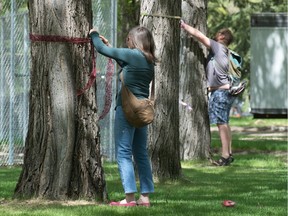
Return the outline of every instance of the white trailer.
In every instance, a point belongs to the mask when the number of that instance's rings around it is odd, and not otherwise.
[[[263,13],[259,14],[255,14],[251,15],[251,51],[250,74],[250,100],[251,112],[255,118],[260,118],[264,117],[268,118],[279,117],[283,117],[287,118],[288,99],[287,94],[287,66],[288,34],[288,20],[287,13]]]

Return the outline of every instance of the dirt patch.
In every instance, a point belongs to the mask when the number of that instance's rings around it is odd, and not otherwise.
[[[232,135],[233,134],[238,133],[247,135],[248,136],[242,139],[250,140],[255,138],[252,137],[261,137],[262,139],[277,140],[288,140],[288,127],[281,126],[281,127],[272,126],[270,127],[241,127],[231,126]],[[214,126],[212,127],[211,128],[211,132],[217,132],[218,130],[218,128]]]
[[[96,205],[100,205],[100,204],[94,201],[80,200],[75,200],[53,201],[41,199],[38,199],[23,200],[18,200],[14,199],[16,200],[0,200],[0,205],[5,206],[15,206],[13,205],[22,206],[45,206],[53,205],[70,206],[79,206]]]
[[[246,127],[230,126],[231,127],[231,131],[238,132],[260,132],[265,133],[263,132],[270,133],[276,133],[274,132],[286,133],[287,136],[288,131],[288,127],[284,126],[279,126],[261,127]],[[215,126],[212,126],[211,129],[211,131],[216,131],[219,129]]]

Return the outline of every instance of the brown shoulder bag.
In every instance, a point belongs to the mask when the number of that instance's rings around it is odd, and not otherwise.
[[[129,89],[125,84],[124,82],[123,73],[122,75],[121,73],[120,78],[122,82],[122,88],[121,92],[122,102],[122,108],[126,118],[129,123],[133,126],[137,128],[139,128],[149,124],[153,122],[154,118],[154,111],[155,113],[154,106],[154,79],[152,82],[152,88],[151,95],[150,99],[145,98],[143,99],[138,99]]]

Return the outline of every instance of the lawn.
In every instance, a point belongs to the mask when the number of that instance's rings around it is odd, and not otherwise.
[[[253,117],[251,116],[249,117],[244,117],[240,118],[234,117],[230,118],[230,125],[233,126],[253,127],[259,128],[260,127],[275,127],[280,126],[278,127],[288,126],[288,119],[253,119]]]
[[[43,216],[65,216],[69,215],[73,216],[100,215],[110,216],[117,215],[153,215],[157,216],[170,215],[220,215],[218,216],[268,215],[287,216],[287,133],[277,134],[277,138],[273,133],[269,134],[260,134],[241,132],[233,135],[233,144],[235,151],[234,155],[235,159],[234,163],[228,167],[215,167],[210,165],[208,161],[182,161],[182,175],[180,179],[174,181],[156,182],[155,187],[156,192],[151,197],[151,208],[140,207],[130,208],[124,208],[110,207],[106,204],[98,204],[94,202],[77,201],[55,202],[39,200],[21,201],[12,199],[13,191],[21,169],[20,167],[0,167],[0,214],[4,216],[16,215]],[[104,166],[105,170],[108,191],[110,200],[119,200],[123,198],[122,186],[120,181],[116,164],[105,162]],[[272,125],[283,126],[287,126],[287,121],[277,120],[267,123],[265,119],[261,124],[264,127]],[[219,148],[220,142],[217,133],[212,133],[212,142],[215,149]],[[223,207],[221,203],[225,200],[232,200],[237,204],[233,207]],[[257,126],[253,119],[247,119],[246,126],[250,127]],[[241,122],[243,120],[232,119],[231,125],[237,125],[237,121]]]

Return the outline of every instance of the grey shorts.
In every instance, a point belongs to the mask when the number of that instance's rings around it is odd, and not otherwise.
[[[230,110],[234,101],[236,97],[229,94],[228,90],[218,89],[219,90],[212,91],[209,97],[208,108],[210,124],[224,124],[229,123],[229,118]]]

